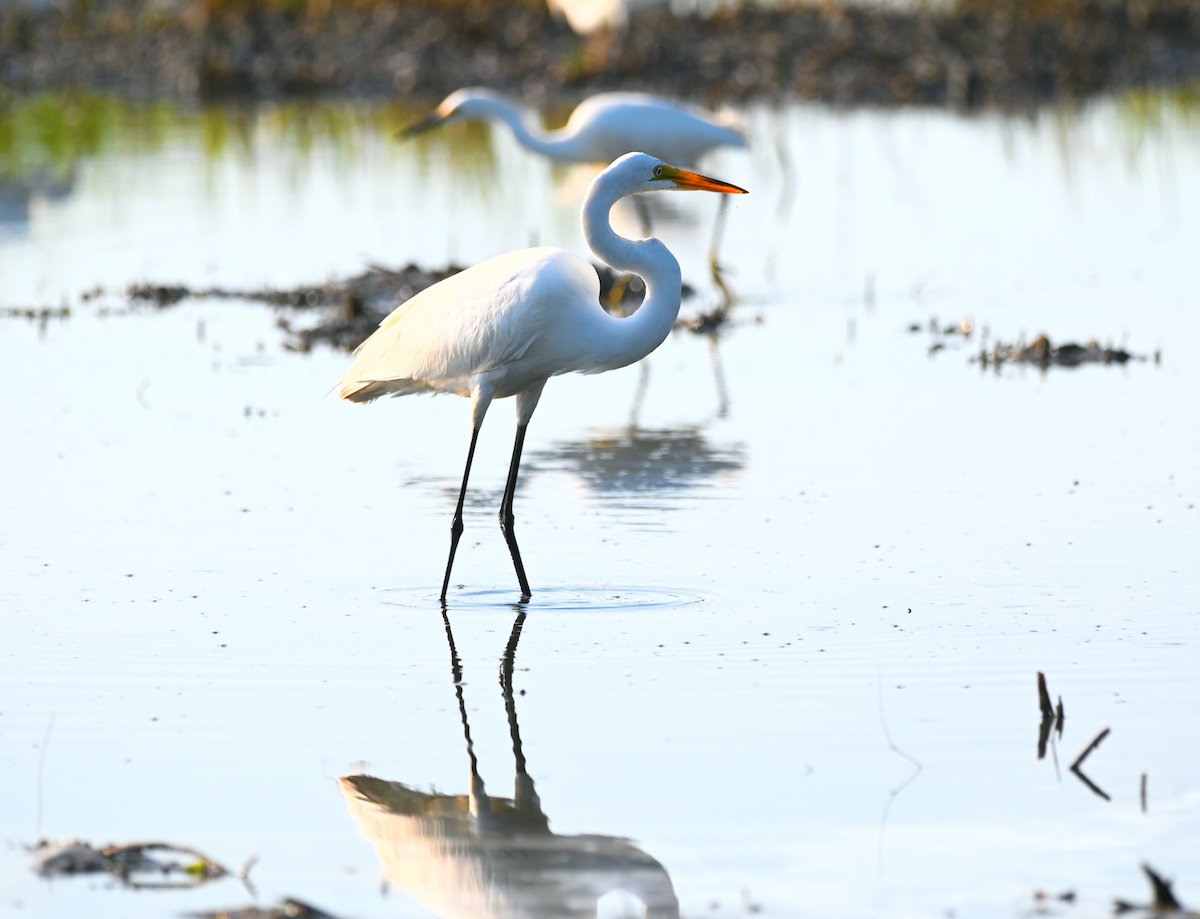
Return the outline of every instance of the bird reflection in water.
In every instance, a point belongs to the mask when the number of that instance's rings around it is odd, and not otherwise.
[[[447,612],[442,612],[450,649],[452,675],[470,763],[470,793],[462,796],[420,791],[404,784],[358,774],[342,778],[338,783],[364,838],[373,843],[387,877],[443,919],[561,919],[596,916],[598,900],[613,891],[626,891],[641,900],[647,917],[679,917],[679,907],[671,881],[663,865],[625,839],[596,835],[563,836],[551,832],[523,755],[513,691],[514,658],[526,614],[520,606],[501,665],[500,680],[512,739],[516,773],[513,799],[489,796],[479,772],[464,699],[462,672]]]
[[[579,478],[593,493],[610,498],[615,496],[679,492],[700,486],[739,470],[744,464],[742,445],[714,446],[697,426],[685,425],[668,429],[649,429],[633,427],[597,431],[583,440],[560,443],[553,449],[539,452],[530,457],[530,465],[539,469],[562,469]]]
[[[744,446],[739,443],[714,444],[705,434],[702,425],[682,425],[672,428],[651,429],[630,425],[617,428],[593,430],[581,439],[557,442],[548,449],[528,453],[522,471],[522,487],[545,472],[565,472],[581,482],[591,494],[609,507],[628,507],[631,499],[642,508],[649,498],[659,510],[687,492],[719,484],[735,476],[745,465]],[[492,513],[500,497],[499,489],[479,488],[468,494],[467,505],[477,513]],[[447,502],[455,501],[458,489],[439,480],[437,486]],[[429,480],[413,479],[409,483],[422,484]]]

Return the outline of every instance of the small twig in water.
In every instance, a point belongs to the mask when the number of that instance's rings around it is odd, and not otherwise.
[[[249,875],[251,870],[257,863],[259,858],[256,854],[252,854],[236,871],[236,875],[242,882],[254,901],[258,899],[256,889],[251,880]]]
[[[1101,743],[1106,738],[1110,732],[1110,728],[1105,728],[1095,737],[1087,747],[1083,750],[1072,764],[1070,768],[1075,771],[1086,759]]]
[[[914,772],[903,782],[889,792],[889,797],[881,817],[878,861],[881,876],[883,869],[883,836],[890,809],[897,796],[915,780],[923,770],[923,766],[920,762],[897,746],[891,738],[887,725],[884,709],[882,685],[882,670],[880,669],[877,682],[878,696],[878,708],[881,726],[885,739],[892,751],[904,758],[914,765]]]
[[[1151,882],[1154,893],[1154,910],[1161,912],[1180,912],[1184,909],[1175,896],[1172,889],[1172,883],[1155,872],[1147,863],[1142,863],[1141,868]]]
[[[1038,689],[1040,710],[1043,718],[1054,718],[1054,709],[1051,702],[1044,673],[1038,670],[1037,675],[1037,685]]]
[[[1070,769],[1090,790],[1107,801],[1111,801],[1111,797],[1091,781],[1081,770],[1081,765],[1094,749],[1095,750],[1110,732],[1109,727],[1101,731],[1075,760]]]
[[[43,776],[47,749],[56,718],[56,712],[51,714],[40,751],[36,784],[37,796],[37,813],[35,839],[35,843],[40,843],[42,839],[43,799]]]

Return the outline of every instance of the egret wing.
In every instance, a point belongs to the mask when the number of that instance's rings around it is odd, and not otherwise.
[[[575,256],[558,249],[540,248],[519,251],[490,259],[431,286],[394,310],[356,352],[356,359],[337,387],[340,397],[351,401],[368,401],[383,395],[438,391],[469,395],[471,377],[520,363],[566,297],[578,296],[578,264],[588,266]]]

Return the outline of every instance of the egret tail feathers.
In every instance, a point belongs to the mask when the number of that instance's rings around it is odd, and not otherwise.
[[[342,381],[335,388],[342,400],[358,403],[365,403],[387,395],[397,396],[438,391],[435,387],[430,386],[424,382],[410,379],[400,379],[396,380],[364,380]]]

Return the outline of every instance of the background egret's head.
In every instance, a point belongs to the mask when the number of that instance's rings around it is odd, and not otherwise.
[[[486,88],[472,87],[458,90],[446,97],[433,112],[403,130],[400,136],[407,138],[415,136],[441,124],[464,121],[485,120],[495,115],[498,106],[511,107],[502,95]]]

